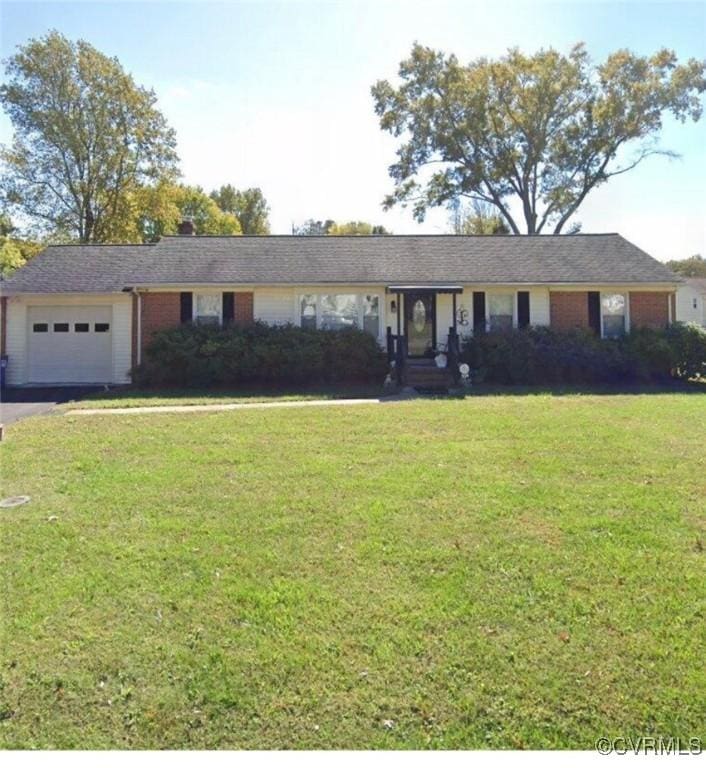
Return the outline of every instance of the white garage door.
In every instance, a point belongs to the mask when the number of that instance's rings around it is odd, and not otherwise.
[[[28,382],[33,383],[106,383],[112,381],[112,306],[34,306],[28,308]]]

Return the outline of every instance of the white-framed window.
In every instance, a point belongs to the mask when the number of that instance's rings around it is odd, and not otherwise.
[[[626,294],[618,293],[601,293],[601,333],[603,338],[619,338],[625,334],[627,330],[627,298]]]
[[[337,330],[360,326],[359,316],[360,312],[358,297],[354,294],[321,294],[319,298],[319,327],[331,330]]]
[[[500,331],[511,330],[515,324],[514,316],[515,304],[515,293],[508,292],[506,293],[487,293],[487,316],[488,326],[490,331]]]
[[[692,301],[692,306],[694,310],[698,309],[698,302],[697,298],[693,298]]]
[[[379,337],[380,333],[380,303],[379,296],[375,295],[363,295],[363,329],[375,337]]]
[[[299,303],[300,305],[300,324],[302,328],[306,328],[315,329],[317,326],[317,299],[316,295],[311,294],[301,295]]]
[[[222,320],[222,293],[193,293],[193,320],[197,325],[221,324]]]
[[[335,330],[354,327],[364,329],[379,339],[381,324],[380,310],[381,304],[379,295],[373,294],[323,293],[321,294],[302,294],[298,298],[299,323],[302,328],[315,328]]]

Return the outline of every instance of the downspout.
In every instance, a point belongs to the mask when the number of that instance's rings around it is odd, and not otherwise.
[[[7,313],[8,301],[6,296],[2,296],[0,299],[0,355],[4,356],[6,354],[7,336]]]
[[[134,289],[134,295],[136,296],[137,308],[136,310],[137,316],[136,345],[137,345],[136,356],[137,365],[141,365],[142,351],[142,340],[141,317],[142,313],[141,308],[141,293],[136,289]]]
[[[136,367],[140,365],[142,356],[141,307],[141,295],[136,287],[126,287],[122,289],[124,293],[131,295],[132,299],[131,314],[131,364]]]

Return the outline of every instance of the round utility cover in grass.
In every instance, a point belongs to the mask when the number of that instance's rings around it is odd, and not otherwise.
[[[10,497],[0,500],[0,508],[10,508],[22,505],[29,502],[31,497],[22,495],[18,496]]]

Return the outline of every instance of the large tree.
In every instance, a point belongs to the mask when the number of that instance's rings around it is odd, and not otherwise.
[[[680,260],[675,260],[667,261],[666,264],[672,271],[684,277],[693,277],[706,278],[706,260],[701,255],[697,254],[688,258]]]
[[[370,223],[362,221],[348,221],[350,222],[333,223],[326,234],[337,236],[348,235],[359,235],[363,236],[370,235],[386,235],[391,234],[383,225],[374,225]]]
[[[11,219],[6,213],[0,213],[0,277],[6,277],[23,265],[44,247],[39,243],[17,237],[18,232]]]
[[[13,146],[2,149],[0,158],[3,164],[0,191],[11,210],[30,222],[34,230],[44,233],[64,232],[83,242],[99,242],[120,228],[120,221],[129,205],[129,198],[140,186],[175,177],[177,160],[175,134],[157,108],[155,92],[137,85],[116,59],[107,57],[85,41],[72,42],[54,30],[41,39],[32,39],[6,62],[7,82],[0,89],[0,101],[11,119],[14,131]]]
[[[138,190],[131,202],[131,216],[137,231],[136,237],[146,242],[152,242],[164,235],[175,234],[181,221],[187,218],[193,222],[195,235],[238,235],[242,233],[241,224],[234,214],[222,211],[214,200],[201,187],[163,183]]]
[[[301,225],[293,227],[293,234],[298,235],[330,235],[334,236],[351,235],[387,235],[392,234],[383,225],[374,225],[367,222],[359,221],[351,221],[339,223],[333,220],[318,221],[318,220],[309,219]]]
[[[239,190],[229,184],[220,187],[220,189],[212,191],[210,196],[224,213],[234,214],[239,221],[244,235],[266,235],[270,234],[269,214],[270,208],[260,188],[250,188],[243,190]]]
[[[450,207],[450,217],[451,233],[458,235],[497,235],[510,234],[509,228],[497,210],[488,204],[480,201],[474,200],[469,204],[464,205],[460,199],[456,199]]]
[[[309,219],[300,225],[292,225],[292,234],[299,236],[314,236],[327,235],[332,227],[335,226],[335,220],[329,220],[321,221],[319,220]]]
[[[481,58],[463,66],[456,58],[415,43],[410,57],[399,65],[400,87],[382,79],[371,88],[381,128],[404,140],[398,150],[398,161],[389,168],[396,187],[383,204],[389,208],[395,204],[412,205],[415,217],[422,221],[428,208],[443,205],[461,197],[493,205],[515,234],[524,230],[532,235],[548,230],[560,234],[590,192],[613,176],[629,171],[650,155],[664,152],[655,142],[667,112],[681,121],[700,119],[702,109],[700,96],[706,88],[705,63],[692,59],[680,66],[674,53],[665,49],[645,58],[624,50],[615,51],[600,66],[593,65],[582,45],[577,45],[566,56],[550,48],[528,56],[514,48],[497,61]],[[510,207],[513,199],[520,202],[520,216]]]

